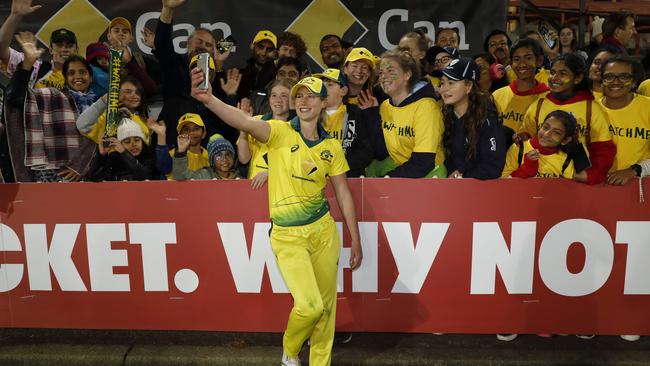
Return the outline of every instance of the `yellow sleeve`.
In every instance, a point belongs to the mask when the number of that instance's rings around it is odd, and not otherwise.
[[[599,104],[595,102],[592,102],[592,112],[591,117],[590,136],[592,142],[599,142],[612,140],[612,136],[610,130],[609,131],[610,124],[607,119],[607,116],[605,112]]]
[[[643,81],[639,86],[637,92],[637,93],[645,96],[650,97],[650,79]]]
[[[290,137],[290,131],[294,128],[288,123],[283,121],[275,120],[270,120],[268,121],[259,121],[262,123],[269,123],[271,130],[268,141],[267,140],[266,144],[269,149],[273,149],[285,145]]]
[[[572,160],[564,171],[562,177],[566,179],[573,180],[573,177],[575,173],[575,169],[573,163],[573,161]]]
[[[349,167],[343,151],[342,146],[336,139],[328,139],[328,141],[331,141],[330,146],[332,150],[332,156],[333,154],[332,162],[329,174],[331,176],[335,176],[346,173],[349,169]]]
[[[520,147],[517,143],[511,145],[507,152],[505,164],[502,173],[501,177],[504,178],[509,177],[513,172],[519,168],[519,153]]]
[[[88,133],[84,134],[85,136],[93,141],[97,144],[100,144],[105,133],[106,119],[106,112],[103,112],[97,119],[92,128]]]
[[[521,128],[518,132],[526,132],[531,136],[535,136],[538,130],[537,122],[535,118],[537,114],[538,104],[540,109],[542,109],[544,103],[539,104],[538,100],[535,100],[528,108],[524,116],[523,122]]]
[[[415,143],[413,148],[413,152],[436,153],[441,142],[442,135],[444,130],[443,118],[442,113],[439,107],[433,99],[422,99],[414,115],[414,125]]]

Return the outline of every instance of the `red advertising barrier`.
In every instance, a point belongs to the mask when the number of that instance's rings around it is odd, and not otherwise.
[[[364,253],[364,264],[354,272],[346,270],[349,238],[344,236],[340,267],[337,323],[340,330],[366,331],[496,333],[650,334],[650,204],[640,202],[637,181],[624,187],[590,186],[559,180],[505,180],[482,182],[471,180],[411,180],[394,178],[349,180],[355,200]],[[268,241],[269,220],[266,191],[251,191],[249,181],[197,181],[189,182],[145,182],[0,185],[0,327],[254,331],[283,331],[292,301],[279,274]],[[337,206],[333,205],[333,216],[341,222]]]

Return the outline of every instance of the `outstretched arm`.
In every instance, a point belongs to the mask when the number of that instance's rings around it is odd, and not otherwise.
[[[241,131],[243,131],[251,135],[260,142],[265,143],[269,140],[271,129],[270,125],[259,120],[249,115],[235,107],[229,105],[220,100],[213,95],[210,84],[208,82],[208,89],[202,90],[198,88],[199,84],[203,81],[204,75],[197,67],[191,71],[191,85],[192,83],[191,95],[226,123],[231,126]]]

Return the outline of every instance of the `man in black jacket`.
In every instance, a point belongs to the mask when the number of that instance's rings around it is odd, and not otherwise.
[[[251,45],[252,56],[247,61],[245,67],[240,70],[241,76],[241,80],[237,94],[238,100],[249,96],[254,90],[262,90],[275,78],[277,70],[274,61],[276,53],[277,41],[275,34],[268,30],[261,30],[256,34]]]

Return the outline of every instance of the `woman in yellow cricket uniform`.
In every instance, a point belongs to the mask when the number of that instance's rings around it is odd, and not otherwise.
[[[369,125],[372,129],[372,141],[376,156],[380,161],[371,165],[367,170],[368,176],[384,176],[418,178],[436,176],[445,177],[444,164],[444,155],[441,142],[444,129],[442,114],[439,105],[434,99],[434,90],[429,80],[424,80],[416,60],[407,52],[398,49],[383,53],[380,68],[380,85],[389,98],[383,102],[377,112],[377,102],[375,98],[364,93],[359,100],[360,106],[368,117]]]
[[[555,110],[563,110],[574,115],[578,123],[579,139],[588,151],[591,167],[586,170],[587,183],[596,184],[604,182],[607,173],[612,165],[616,152],[606,115],[602,108],[594,99],[588,88],[586,66],[582,57],[574,54],[563,54],[554,60],[550,71],[549,83],[550,92],[543,98],[532,104],[525,114],[523,125],[519,132],[521,136],[529,138],[536,135],[546,115]]]
[[[523,142],[521,146],[514,143],[507,152],[504,170],[502,177],[534,178],[557,178],[574,179],[575,169],[570,154],[574,153],[578,143],[577,132],[577,121],[570,113],[558,110],[550,113],[545,119],[536,136]]]
[[[617,147],[617,153],[607,179],[608,184],[624,185],[631,179],[641,175],[641,162],[650,158],[650,98],[635,93],[635,88],[643,79],[643,68],[639,62],[627,56],[619,55],[605,61],[601,66],[602,81],[604,96],[600,101],[610,121],[612,134]]]
[[[268,150],[265,144],[261,143],[247,133],[242,131],[237,142],[238,159],[241,164],[249,164],[248,173],[248,179],[252,179],[252,185],[253,189],[259,189],[265,184],[268,178]],[[262,115],[254,116],[264,121],[273,120],[289,121],[291,113],[289,107],[290,91],[294,84],[288,79],[274,81],[269,88],[268,92],[269,98],[269,106],[273,112]]]
[[[224,103],[212,95],[211,89],[201,90],[197,88],[204,76],[199,69],[193,69],[192,74],[192,95],[225,122],[238,129],[246,132],[267,145],[269,172],[269,204],[272,227],[270,240],[280,270],[293,297],[294,302],[283,339],[282,365],[300,365],[298,354],[305,340],[310,339],[310,365],[330,365],[335,325],[338,260],[341,248],[335,224],[329,213],[329,207],[325,194],[325,188],[329,177],[351,237],[350,268],[355,269],[361,264],[362,254],[354,205],[347,183],[345,173],[348,169],[341,144],[327,135],[320,125],[327,92],[322,80],[310,76],[302,80],[291,89],[291,96],[295,103],[297,117],[288,122],[273,120],[263,123],[241,111]]]

